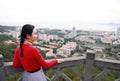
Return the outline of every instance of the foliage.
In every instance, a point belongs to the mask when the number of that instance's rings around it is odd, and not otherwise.
[[[14,73],[7,75],[7,80],[5,81],[17,81],[22,75],[22,73],[20,72],[18,73]]]
[[[59,37],[63,37],[64,33],[61,33],[60,30],[56,29],[52,30],[46,30],[45,33],[51,35],[49,34],[58,35]]]
[[[57,52],[57,50],[56,52],[57,48],[53,48],[53,53],[56,54]]]
[[[40,52],[43,58],[44,57],[46,60],[46,51],[44,51],[39,49]]]
[[[14,52],[17,45],[18,44],[11,44],[7,45],[9,44],[4,44],[4,41],[10,40],[14,41],[16,40],[11,37],[7,35],[0,35],[0,55],[1,53],[4,57],[4,60],[7,61],[12,61],[13,59]]]
[[[4,57],[4,61],[12,61],[13,59],[14,52],[17,45],[15,44],[6,45],[4,44],[0,44],[0,55],[1,53]]]
[[[5,32],[10,30],[14,30],[15,28],[15,26],[4,26],[0,25],[0,32]]]
[[[0,43],[4,43],[4,41],[10,40],[15,41],[15,39],[10,36],[6,35],[1,35],[0,33]]]
[[[100,81],[114,81],[118,78],[120,77],[120,74],[117,72],[113,70],[113,71],[110,72],[99,80]]]
[[[119,50],[120,46],[120,45],[115,45],[117,46],[106,47],[108,48],[103,49],[104,53],[105,53],[110,56],[115,57],[117,57],[117,53],[118,55],[120,52],[120,48]]]

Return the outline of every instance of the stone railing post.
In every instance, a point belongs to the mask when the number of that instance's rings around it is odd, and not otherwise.
[[[85,65],[84,76],[83,81],[92,81],[92,72],[94,64],[95,54],[95,52],[91,50],[87,50],[86,58]]]
[[[3,57],[0,53],[0,81],[6,81],[5,75],[4,62]]]

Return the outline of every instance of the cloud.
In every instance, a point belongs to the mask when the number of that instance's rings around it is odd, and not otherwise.
[[[1,13],[0,14],[0,23],[3,24],[21,25],[22,25],[25,23],[32,23],[38,25],[48,26],[49,25],[56,26],[61,25],[61,24],[66,26],[73,25],[78,25],[86,23],[102,23],[115,22],[119,22],[120,20],[120,1],[118,0],[0,0],[1,5],[0,6]]]

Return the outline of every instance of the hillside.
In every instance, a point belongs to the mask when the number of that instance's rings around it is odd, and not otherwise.
[[[5,32],[11,30],[13,30],[17,27],[13,26],[6,26],[0,25],[0,32]]]

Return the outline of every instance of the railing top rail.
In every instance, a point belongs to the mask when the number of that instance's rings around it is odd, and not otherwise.
[[[90,81],[94,80],[92,78],[92,70],[94,66],[102,67],[107,69],[110,70],[115,70],[120,71],[120,61],[118,60],[103,59],[101,58],[95,58],[95,52],[90,50],[88,51],[87,52],[85,56],[76,57],[68,58],[61,58],[65,61],[62,63],[58,64],[53,67],[50,68],[55,69],[59,69],[59,68],[63,69],[68,67],[72,67],[73,69],[73,67],[78,65],[80,64],[84,64],[85,66],[84,76],[84,80],[82,81]],[[0,78],[0,80],[5,81],[5,74],[8,74],[18,72],[23,72],[24,70],[24,69],[20,67],[21,68],[13,68],[12,63],[14,62],[4,62],[3,56],[0,54],[0,66],[1,72],[4,77],[4,79],[1,75]],[[95,78],[96,80],[100,78],[102,76]],[[45,60],[48,61],[50,60]]]
[[[115,60],[105,59],[96,58],[95,61],[95,66],[107,68],[108,69],[120,71],[120,61],[119,60]]]

